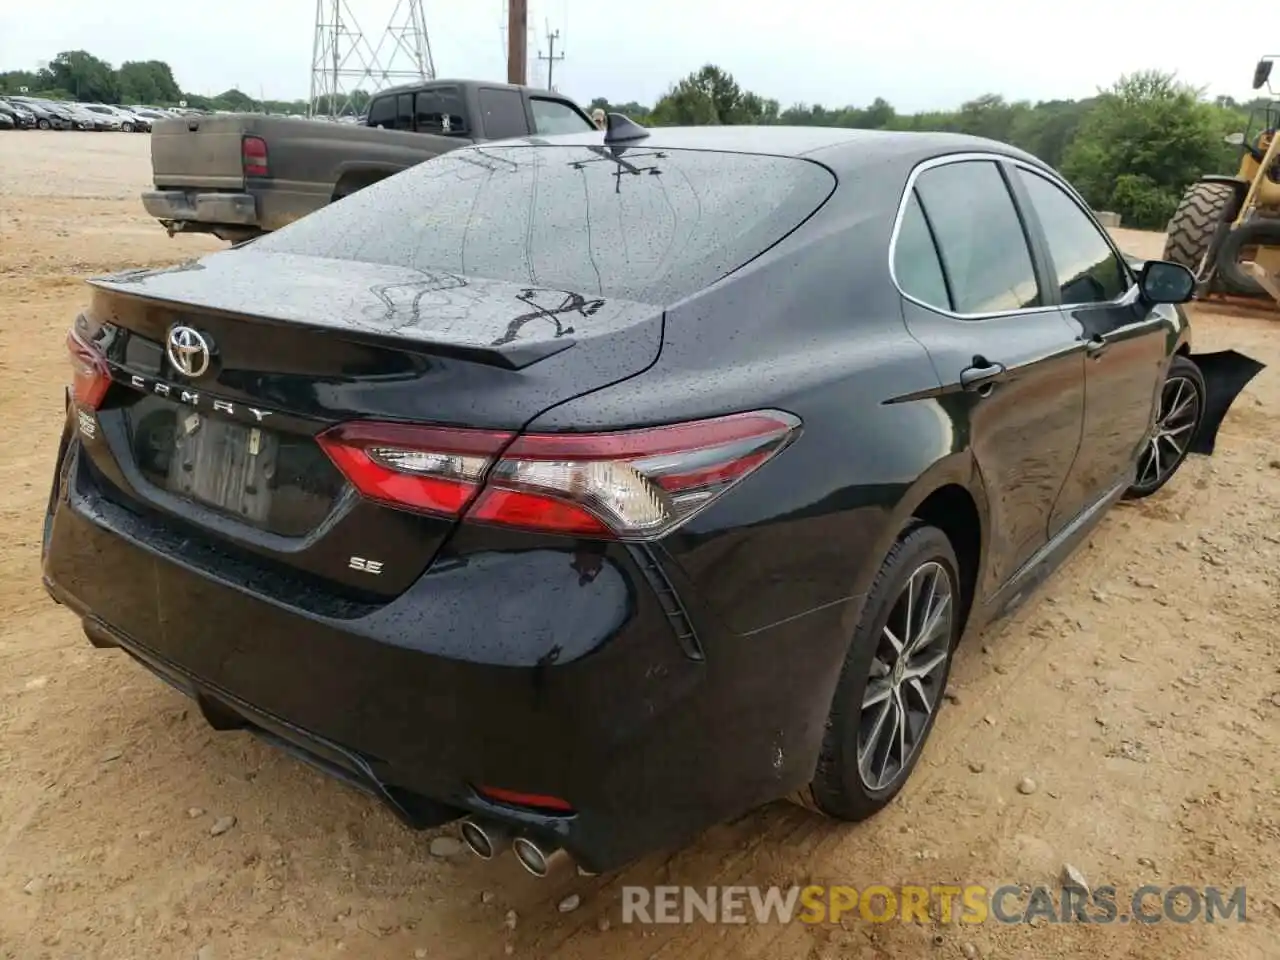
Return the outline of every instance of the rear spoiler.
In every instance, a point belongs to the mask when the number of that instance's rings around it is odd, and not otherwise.
[[[413,337],[403,337],[390,333],[352,329],[339,330],[329,326],[292,319],[284,320],[256,314],[251,315],[202,306],[200,312],[232,320],[304,330],[343,341],[422,355],[456,359],[511,370],[519,370],[571,348],[577,341],[570,335],[540,340],[514,340],[504,343],[488,344],[460,341],[434,341]],[[190,309],[191,305],[181,301],[164,299],[153,295],[143,296],[127,288],[127,275],[118,275],[112,279],[94,278],[86,280],[89,286],[115,296],[123,296],[134,300]]]

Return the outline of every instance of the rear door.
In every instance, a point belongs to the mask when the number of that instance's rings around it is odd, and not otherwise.
[[[1136,281],[1118,251],[1076,198],[1045,174],[1020,165],[1014,168],[1016,180],[1032,219],[1043,233],[1066,319],[1086,353],[1086,399],[1083,434],[1080,448],[1049,525],[1051,536],[1118,484],[1132,481],[1135,462],[1149,431],[1176,328],[1172,306],[1149,306],[1139,299]]]
[[[524,98],[516,89],[482,87],[477,92],[477,97],[484,137],[490,140],[496,140],[528,136],[530,131],[525,110]]]
[[[971,447],[988,492],[990,557],[981,589],[984,600],[1001,587],[1047,542],[1051,514],[1079,445],[1084,406],[1084,352],[1056,304],[1056,294],[1014,204],[1003,165],[995,159],[946,158],[917,170],[907,198],[893,251],[894,273],[904,296],[904,315],[910,332],[927,348],[959,421],[968,423],[968,436],[955,437],[956,448]]]

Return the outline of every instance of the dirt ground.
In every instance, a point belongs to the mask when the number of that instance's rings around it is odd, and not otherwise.
[[[489,864],[468,855],[434,856],[429,843],[451,830],[415,835],[363,797],[242,734],[213,734],[183,699],[119,653],[91,649],[71,614],[48,601],[39,584],[38,534],[62,417],[64,332],[85,294],[79,278],[111,269],[177,260],[220,245],[200,238],[171,239],[143,213],[136,194],[149,182],[148,139],[138,134],[0,134],[0,697],[0,958],[22,958],[434,958],[541,957],[592,958],[1049,958],[1104,955],[1111,958],[1275,958],[1280,921],[1280,533],[1280,319],[1230,317],[1195,309],[1197,350],[1237,348],[1269,364],[1235,404],[1213,459],[1196,458],[1152,501],[1119,507],[1051,583],[1012,619],[959,652],[949,703],[918,770],[898,801],[872,822],[855,827],[831,825],[783,802],[709,832],[688,848],[649,858],[617,876],[533,880],[508,856]],[[1141,884],[1247,887],[1247,923],[1138,925],[871,924],[852,916],[837,924],[638,926],[619,922],[622,885],[983,883],[1054,884],[1068,861],[1094,884],[1114,883],[1121,903]],[[1124,246],[1158,257],[1159,236],[1118,231]],[[210,835],[221,817],[236,818],[229,832]],[[557,906],[573,893],[581,905],[566,913]],[[1024,776],[1037,783],[1030,795],[1017,790]]]

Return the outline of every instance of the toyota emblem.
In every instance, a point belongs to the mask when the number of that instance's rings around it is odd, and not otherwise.
[[[176,326],[169,331],[166,353],[169,359],[178,372],[189,378],[201,377],[209,368],[212,352],[212,346],[208,339],[198,331],[188,326]]]

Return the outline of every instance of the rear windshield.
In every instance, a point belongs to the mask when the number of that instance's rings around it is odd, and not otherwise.
[[[696,292],[748,262],[789,233],[826,200],[836,183],[827,168],[801,159],[719,152],[630,148],[617,159],[603,147],[503,145],[460,149],[419,165],[308,216],[251,244],[258,250],[378,263],[545,287],[654,304],[668,304]]]

